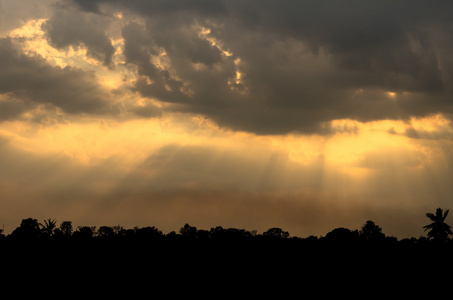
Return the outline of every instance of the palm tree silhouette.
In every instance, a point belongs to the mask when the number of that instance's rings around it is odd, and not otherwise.
[[[425,215],[433,222],[430,224],[423,227],[426,230],[431,229],[428,233],[428,239],[432,238],[437,241],[445,241],[449,235],[453,234],[451,230],[451,226],[450,226],[444,222],[449,212],[448,208],[444,213],[442,208],[436,208],[436,214],[428,213]]]
[[[44,220],[44,224],[40,223],[39,224],[42,229],[42,232],[48,235],[48,236],[52,236],[53,233],[56,227],[56,225],[57,221],[55,219],[53,220],[49,218],[48,220]]]

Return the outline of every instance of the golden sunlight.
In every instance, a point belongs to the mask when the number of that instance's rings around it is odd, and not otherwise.
[[[107,220],[110,214],[100,211],[116,201],[117,216],[124,210],[146,219],[150,214],[141,207],[156,209],[154,214],[167,224],[176,224],[174,211],[180,210],[179,219],[191,207],[193,220],[203,222],[221,215],[222,207],[230,207],[232,215],[251,225],[255,208],[268,201],[266,214],[294,228],[301,224],[300,215],[309,216],[312,224],[319,224],[318,218],[334,216],[335,207],[353,211],[328,225],[346,226],[339,221],[359,220],[382,208],[382,219],[389,219],[394,207],[408,203],[418,213],[423,205],[440,206],[451,201],[452,186],[453,134],[451,95],[451,48],[444,38],[450,19],[438,26],[420,12],[414,20],[408,15],[401,25],[399,6],[386,29],[393,27],[391,36],[371,30],[384,18],[361,18],[347,2],[345,12],[319,7],[320,16],[310,16],[297,1],[253,7],[253,3],[213,3],[207,7],[196,2],[176,7],[166,1],[93,2],[48,0],[45,4],[36,2],[27,9],[13,1],[6,6],[11,12],[1,13],[3,28],[0,47],[0,155],[6,158],[0,161],[0,201],[25,212],[42,207],[68,212],[73,207],[83,207],[88,213],[92,208]],[[350,22],[318,22],[326,18],[339,19],[337,15],[357,18]],[[279,216],[269,204],[286,207],[284,215]],[[240,209],[250,204],[248,197],[259,200],[244,213]],[[34,206],[28,204],[32,193],[37,194]],[[67,197],[71,205],[62,205],[61,196]],[[319,217],[310,216],[310,209],[321,212]],[[400,228],[396,221],[387,221],[395,228]],[[393,12],[382,9],[382,17]],[[300,207],[298,216],[291,207]],[[13,219],[4,212],[0,217]],[[210,203],[202,215],[204,203]],[[123,216],[130,223],[134,217]],[[18,186],[16,199],[11,198]],[[78,201],[92,196],[93,200]]]

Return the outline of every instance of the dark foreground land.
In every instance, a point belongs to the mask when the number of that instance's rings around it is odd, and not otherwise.
[[[368,231],[364,226],[361,231],[342,228],[334,229],[323,237],[290,237],[288,233],[278,228],[272,228],[262,234],[241,229],[216,227],[209,230],[199,230],[186,224],[178,233],[164,234],[154,227],[128,229],[107,227],[79,227],[74,231],[61,229],[45,230],[45,226],[21,226],[8,236],[2,236],[0,240],[0,250],[3,272],[18,280],[31,279],[48,280],[49,287],[53,285],[74,290],[75,283],[80,288],[105,286],[111,294],[128,286],[162,288],[162,284],[174,285],[175,290],[165,290],[171,294],[183,286],[190,286],[187,292],[212,288],[230,290],[255,287],[262,292],[269,290],[307,289],[327,287],[343,290],[359,286],[366,289],[401,288],[408,284],[412,286],[419,282],[424,285],[451,281],[453,242],[449,240],[433,241],[426,238],[400,240],[385,236],[373,222]]]

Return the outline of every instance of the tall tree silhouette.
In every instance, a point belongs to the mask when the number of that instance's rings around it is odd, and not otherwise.
[[[369,241],[379,241],[384,239],[386,234],[382,233],[382,228],[377,225],[372,221],[368,220],[363,226],[359,233],[359,237],[364,240]]]
[[[40,226],[43,233],[49,236],[52,236],[53,233],[56,228],[56,223],[57,223],[55,219],[53,220],[49,218],[48,220],[44,220],[44,223],[39,223],[39,227]]]
[[[11,234],[12,237],[29,240],[34,239],[39,237],[41,232],[37,219],[29,218],[22,220],[20,226],[15,229]]]
[[[60,231],[61,231],[63,235],[67,236],[71,236],[73,231],[72,221],[63,221],[60,225]]]
[[[186,223],[183,227],[181,227],[179,231],[181,235],[187,238],[196,238],[198,229],[194,226],[190,226],[190,225]]]
[[[445,241],[449,235],[453,234],[451,230],[451,226],[450,226],[444,222],[449,212],[448,208],[444,213],[442,208],[437,208],[435,214],[427,213],[426,216],[433,222],[423,227],[426,230],[431,229],[428,233],[428,238],[433,239],[437,241]]]

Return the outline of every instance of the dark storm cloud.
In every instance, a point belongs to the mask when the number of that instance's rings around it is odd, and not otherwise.
[[[87,46],[87,55],[103,63],[109,67],[112,63],[112,57],[115,50],[105,32],[108,27],[109,21],[106,17],[102,17],[98,15],[88,14],[55,5],[53,15],[42,26],[44,31],[46,31],[51,45],[56,48],[62,49],[72,45],[76,47],[82,45]]]
[[[107,101],[106,94],[96,83],[96,79],[94,74],[68,67],[63,68],[51,66],[45,63],[43,59],[39,57],[29,57],[23,54],[14,44],[10,38],[2,38],[0,41],[0,61],[2,62],[0,72],[0,95],[2,94],[6,97],[0,101],[0,106],[8,111],[8,115],[4,110],[0,115],[1,119],[7,119],[21,112],[34,107],[37,104],[50,104],[60,108],[67,113],[93,113],[95,114],[113,112],[113,106]]]
[[[31,108],[29,104],[27,105],[24,101],[7,96],[3,96],[0,100],[0,121],[17,119],[16,118],[18,117],[24,112]]]
[[[222,126],[264,134],[274,134],[292,132],[320,132],[323,123],[334,119],[350,118],[362,121],[385,119],[401,119],[441,112],[447,114],[452,113],[453,45],[450,38],[453,26],[450,14],[453,4],[449,2],[438,2],[434,5],[428,2],[380,1],[371,2],[355,1],[221,1],[180,1],[176,0],[160,1],[119,0],[107,1],[74,0],[81,10],[100,14],[104,7],[140,15],[147,24],[129,23],[123,30],[127,64],[137,66],[141,79],[134,88],[144,96],[178,104],[174,110],[206,114]],[[151,59],[163,48],[171,61],[171,68],[160,69]],[[196,29],[200,27],[210,28],[210,33],[203,37]],[[221,43],[221,47],[208,42],[207,37]],[[386,94],[387,90],[397,94],[391,100]],[[231,56],[221,54],[220,48],[229,52]],[[237,82],[236,70],[243,75]],[[234,63],[240,57],[240,64]]]
[[[176,12],[180,12],[184,13],[188,12],[205,14],[209,15],[214,14],[223,13],[225,9],[225,5],[222,1],[200,0],[195,1],[177,0],[165,1],[167,0],[144,1],[140,0],[136,1],[130,1],[134,3],[130,3],[120,0],[109,1],[99,0],[92,1],[88,0],[75,0],[74,2],[81,10],[89,12],[100,13],[100,5],[107,3],[114,5],[118,5],[124,8],[130,9],[134,11],[143,12],[147,14],[151,13],[162,14],[168,14],[172,15]]]

